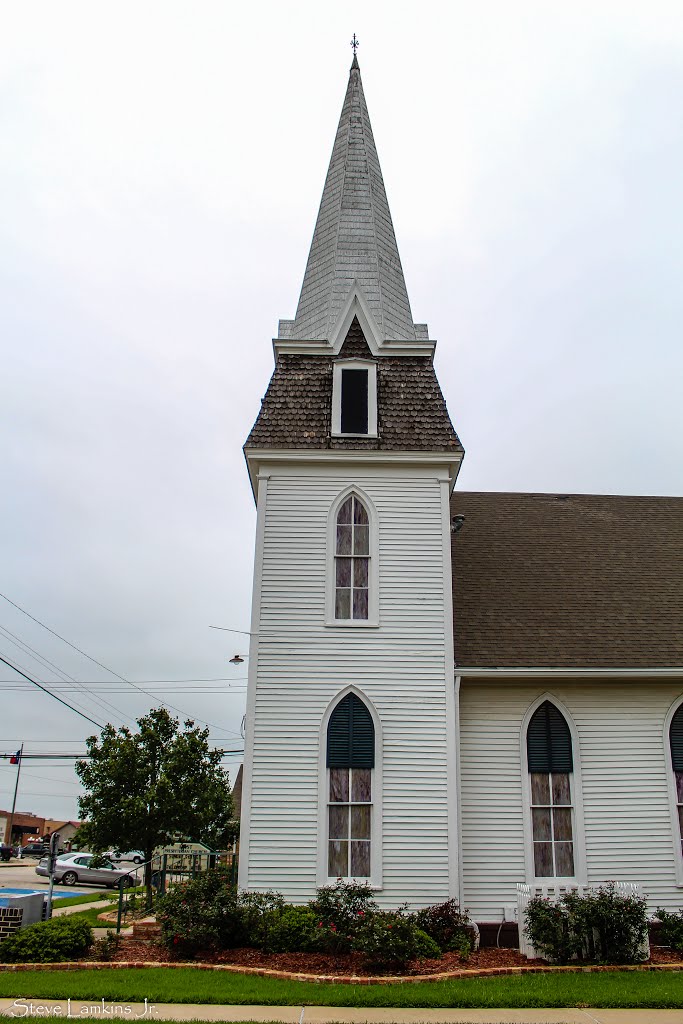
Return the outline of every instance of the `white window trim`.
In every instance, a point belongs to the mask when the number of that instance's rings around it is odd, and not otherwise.
[[[318,836],[317,887],[334,884],[334,880],[328,874],[328,816],[329,770],[327,766],[327,731],[330,718],[337,705],[350,693],[355,694],[365,705],[372,717],[375,733],[375,767],[372,771],[371,848],[371,878],[363,877],[349,880],[368,885],[375,891],[381,891],[383,883],[383,858],[382,854],[383,832],[382,730],[379,717],[371,700],[357,686],[349,685],[337,693],[328,705],[322,720],[319,735],[318,777],[319,781],[318,800]]]
[[[328,515],[327,540],[325,617],[325,627],[352,628],[377,628],[379,624],[379,541],[378,518],[374,504],[365,491],[357,485],[353,484],[343,490],[334,501]],[[335,619],[336,579],[335,568],[337,515],[342,504],[350,495],[355,495],[365,506],[369,519],[369,556],[368,619]]]
[[[546,692],[541,695],[530,705],[522,722],[520,734],[520,745],[522,773],[523,827],[524,838],[526,883],[532,886],[557,886],[586,885],[587,881],[581,766],[579,736],[571,714],[559,699],[551,693]],[[573,810],[574,876],[548,877],[536,877],[534,869],[534,860],[531,803],[531,790],[527,754],[527,730],[533,714],[546,700],[555,706],[563,716],[569,728],[572,742],[573,771],[570,775],[570,790]]]
[[[674,716],[683,703],[683,696],[679,696],[672,704],[665,718],[663,739],[666,768],[670,810],[670,819],[674,852],[676,886],[683,886],[683,863],[682,840],[679,823],[678,812],[678,805],[670,742],[670,728]]]
[[[331,432],[333,437],[348,438],[377,437],[377,365],[375,361],[352,359],[336,360],[333,365],[332,423]],[[341,432],[342,369],[362,369],[368,371],[368,433],[355,434]]]

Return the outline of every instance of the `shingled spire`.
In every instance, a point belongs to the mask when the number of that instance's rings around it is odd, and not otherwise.
[[[380,339],[388,341],[416,341],[416,335],[391,217],[363,90],[359,66],[355,52],[309,255],[295,321],[281,321],[280,337],[305,340],[329,340],[354,284],[360,289],[374,320]],[[417,336],[426,337],[421,324]]]

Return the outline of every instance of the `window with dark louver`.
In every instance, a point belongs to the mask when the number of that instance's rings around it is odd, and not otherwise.
[[[683,772],[683,705],[680,705],[672,719],[670,727],[670,742],[672,762],[672,767],[674,772]]]
[[[374,724],[369,710],[359,697],[350,692],[335,708],[330,718],[327,733],[327,768],[374,768],[375,746]]]
[[[536,711],[532,717],[527,730],[527,747],[528,769],[529,773],[568,773],[573,771],[573,762],[571,733],[564,717],[554,704],[546,700]],[[683,719],[681,724],[683,729]]]

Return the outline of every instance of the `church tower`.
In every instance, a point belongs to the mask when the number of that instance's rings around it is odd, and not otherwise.
[[[281,321],[274,345],[276,367],[244,450],[258,507],[242,809],[240,884],[244,889],[275,889],[292,902],[306,902],[319,886],[343,877],[368,882],[381,906],[428,905],[458,894],[458,823],[449,498],[463,455],[433,369],[434,344],[425,324],[414,324],[357,62],[354,56],[295,318]]]

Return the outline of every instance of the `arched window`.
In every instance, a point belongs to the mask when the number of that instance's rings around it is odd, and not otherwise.
[[[356,694],[350,692],[337,705],[330,716],[327,731],[328,825],[327,877],[369,878],[371,874],[372,815],[373,803],[372,783],[375,764],[375,732],[373,720],[368,708]]]
[[[683,854],[683,704],[681,704],[672,717],[669,732],[669,737],[672,769],[674,774],[675,795],[678,819],[678,832],[681,842],[681,848]]]
[[[337,514],[336,525],[334,561],[335,595],[335,620],[367,620],[369,616],[370,544],[370,523],[367,508],[355,494],[351,494],[341,505]]]
[[[547,700],[539,706],[530,719],[526,732],[527,764],[530,780],[533,869],[535,878],[575,876],[574,808],[572,776],[574,768],[571,733],[567,721],[555,705]]]

